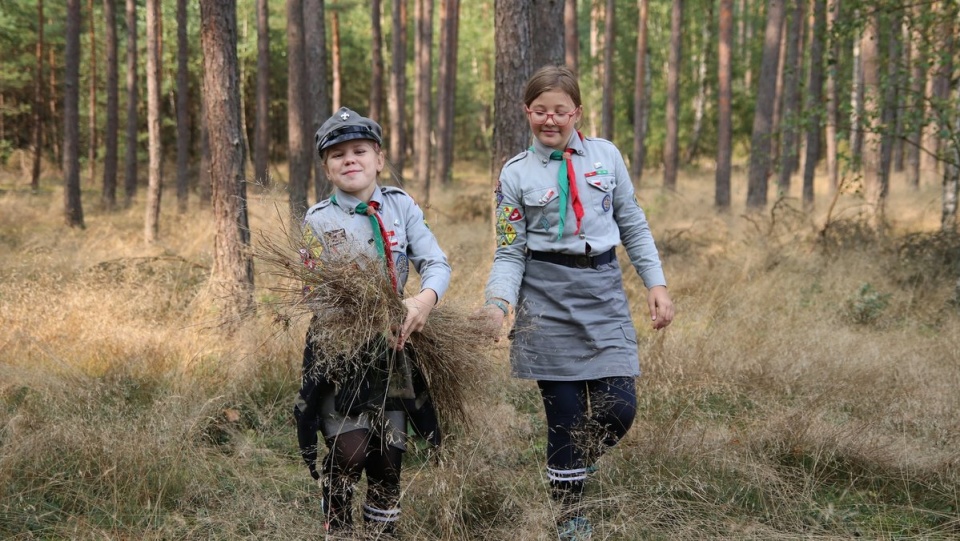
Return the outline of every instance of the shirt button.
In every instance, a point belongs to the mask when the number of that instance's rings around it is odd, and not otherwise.
[[[579,236],[580,239],[585,239],[585,233],[580,233]]]

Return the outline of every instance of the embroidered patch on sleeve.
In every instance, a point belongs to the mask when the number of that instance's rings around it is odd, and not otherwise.
[[[497,238],[498,246],[507,246],[511,245],[515,242],[517,235],[516,231],[512,224],[510,224],[502,220],[498,222],[497,233]]]
[[[510,214],[509,215],[508,220],[512,222],[515,222],[520,220],[524,217],[523,216],[520,211],[519,208],[514,208]]]

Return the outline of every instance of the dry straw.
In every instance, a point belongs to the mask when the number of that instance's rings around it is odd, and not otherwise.
[[[255,250],[256,257],[265,265],[267,274],[276,278],[268,288],[274,295],[270,302],[277,316],[275,320],[285,328],[303,317],[310,318],[310,328],[318,353],[318,370],[330,374],[368,368],[357,364],[365,361],[359,353],[363,346],[378,336],[387,335],[402,323],[406,309],[400,296],[394,291],[381,262],[362,254],[324,255],[322,263],[305,264],[303,256],[310,248],[289,234],[281,240],[261,232]],[[483,321],[473,313],[457,306],[442,303],[432,310],[424,328],[407,340],[414,349],[441,423],[448,429],[456,425],[467,429],[471,424],[468,405],[483,400],[482,390],[492,341],[491,333],[485,331]]]

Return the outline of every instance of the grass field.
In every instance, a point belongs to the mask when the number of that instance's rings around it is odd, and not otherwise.
[[[939,234],[939,187],[932,184],[911,192],[895,177],[887,212],[891,230],[879,237],[860,226],[861,200],[854,192],[841,195],[823,232],[830,200],[824,185],[814,213],[803,213],[797,199],[786,198],[760,214],[743,213],[745,173],[734,173],[734,209],[719,216],[712,208],[712,173],[681,175],[677,193],[662,193],[658,175],[650,171],[639,194],[661,250],[678,317],[670,328],[656,334],[648,328],[642,283],[625,264],[640,344],[639,414],[625,441],[603,458],[586,491],[595,539],[960,539],[960,312],[953,298],[960,269],[960,239]],[[189,213],[177,216],[172,188],[165,193],[159,243],[147,247],[143,240],[143,204],[110,214],[97,210],[98,188],[85,184],[86,230],[63,227],[63,191],[51,178],[35,196],[18,179],[19,171],[0,172],[0,539],[322,539],[318,490],[300,461],[290,411],[297,388],[305,321],[277,324],[270,291],[271,277],[257,266],[257,312],[229,337],[220,332],[205,289],[214,245],[211,213],[192,202]],[[545,428],[538,394],[532,382],[509,379],[506,343],[493,344],[478,362],[491,368],[471,431],[453,426],[439,455],[417,447],[404,458],[401,536],[421,540],[547,540],[555,537],[544,469]],[[426,214],[455,271],[445,304],[479,307],[493,248],[489,182],[481,170],[461,166],[452,188],[436,190]],[[287,209],[284,195],[251,190],[249,205],[254,236],[277,231],[277,209]]]

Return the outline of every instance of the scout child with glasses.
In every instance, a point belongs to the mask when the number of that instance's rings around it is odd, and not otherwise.
[[[377,534],[393,534],[399,515],[401,459],[406,447],[407,416],[436,421],[435,412],[413,412],[422,400],[401,400],[392,392],[398,385],[383,381],[392,378],[400,365],[407,368],[406,377],[410,377],[409,365],[404,361],[414,354],[406,343],[411,334],[422,330],[431,311],[448,287],[451,271],[445,255],[424,220],[423,212],[409,195],[397,188],[378,186],[378,177],[384,166],[380,124],[343,107],[322,125],[316,135],[316,147],[327,176],[336,188],[332,195],[306,211],[303,234],[315,244],[308,251],[309,264],[321,266],[361,255],[381,268],[361,269],[357,272],[387,272],[394,290],[402,296],[411,264],[421,276],[420,292],[403,300],[406,316],[392,335],[373,338],[357,355],[361,365],[358,373],[335,382],[336,377],[317,369],[324,361],[311,331],[308,336],[303,363],[303,382],[295,408],[301,451],[313,477],[320,482],[326,531],[352,530],[352,491],[365,471],[369,487],[362,507],[365,524]],[[328,452],[317,472],[316,431],[321,431]],[[437,429],[433,425],[430,438],[439,444]]]
[[[635,378],[640,375],[636,334],[614,249],[621,244],[648,291],[647,305],[654,330],[669,326],[675,314],[654,240],[619,150],[608,140],[584,137],[575,127],[582,114],[581,94],[576,77],[568,68],[549,66],[538,70],[527,82],[523,101],[534,140],[531,147],[504,164],[496,190],[497,248],[485,292],[485,311],[495,329],[500,329],[512,306],[516,314],[510,354],[513,376],[538,381],[548,425],[547,472],[554,500],[559,506],[557,530],[561,539],[589,539],[592,528],[580,505],[583,484],[599,456],[626,434],[636,415]]]

